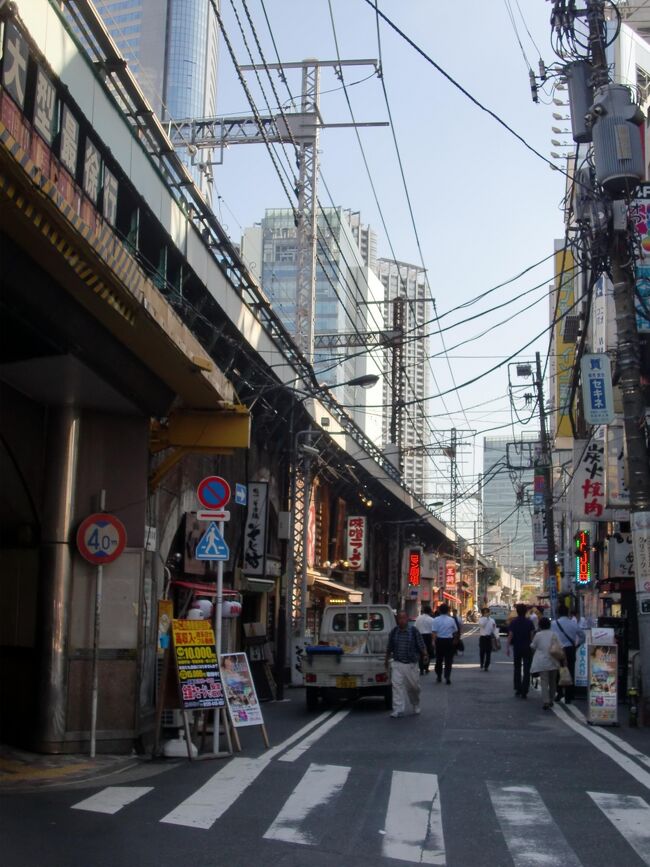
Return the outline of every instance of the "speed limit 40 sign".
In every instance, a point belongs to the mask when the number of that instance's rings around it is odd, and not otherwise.
[[[110,563],[117,559],[125,548],[127,539],[125,527],[121,521],[111,514],[96,513],[87,517],[79,526],[76,539],[79,553],[87,560],[96,565],[101,565]]]

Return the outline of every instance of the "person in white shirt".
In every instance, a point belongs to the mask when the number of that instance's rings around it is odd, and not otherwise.
[[[481,670],[488,671],[490,664],[494,638],[498,637],[498,632],[496,622],[489,615],[489,607],[484,607],[481,611],[482,615],[479,620],[479,642],[480,664]]]
[[[433,620],[432,630],[435,635],[435,652],[436,656],[435,669],[437,677],[437,682],[441,682],[444,662],[444,674],[447,685],[451,684],[451,674],[455,645],[459,639],[459,627],[455,619],[449,615],[449,608],[445,603],[438,608],[437,615]]]
[[[420,657],[420,675],[429,674],[429,661],[433,656],[434,652],[433,647],[433,638],[432,633],[433,615],[430,605],[422,605],[421,613],[415,620],[415,627],[421,634],[427,650],[428,659],[425,663],[422,657]]]

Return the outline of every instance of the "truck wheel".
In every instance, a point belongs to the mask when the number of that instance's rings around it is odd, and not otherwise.
[[[392,709],[392,698],[393,700],[392,686],[388,686],[390,687],[386,687],[384,694],[384,700],[386,708],[390,710]]]
[[[313,688],[306,688],[306,707],[308,711],[314,711],[318,709],[319,703],[319,697],[318,690]]]

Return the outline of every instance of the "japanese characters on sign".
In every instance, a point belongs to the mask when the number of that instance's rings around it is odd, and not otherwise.
[[[455,588],[457,583],[456,568],[456,564],[452,561],[446,561],[445,574],[445,584],[447,588]]]
[[[438,584],[441,588],[445,586],[446,576],[446,559],[440,558],[438,561]]]
[[[584,413],[586,422],[592,425],[609,424],[614,420],[614,412],[611,367],[609,356],[604,353],[586,353],[581,360],[581,373]]]
[[[632,538],[630,534],[623,534],[617,533],[608,539],[609,571],[609,577],[616,579],[627,579],[634,578],[634,560],[632,542]]]
[[[615,724],[617,720],[617,705],[618,671],[617,655],[618,651],[616,644],[608,645],[597,645],[593,644],[588,646],[588,722],[598,724]]]
[[[574,473],[573,479],[574,515],[574,520],[603,521],[608,519],[606,513],[604,443],[593,438],[589,441],[579,440],[574,441],[574,455],[573,459]]]
[[[350,565],[349,568],[353,571],[363,571],[365,567],[366,541],[366,518],[363,516],[350,516],[347,520],[347,528],[346,532],[347,546],[347,554],[346,558]]]
[[[544,503],[545,493],[545,479],[541,470],[538,468],[535,470],[533,492],[533,518],[532,522],[533,534],[533,559],[536,561],[544,561],[548,556],[547,541],[546,512]]]
[[[27,42],[22,36],[20,32],[12,23],[8,22],[5,26],[5,34],[3,56],[2,86],[20,108],[24,109],[27,83],[27,74],[29,50]]]
[[[422,553],[420,549],[412,549],[409,551],[408,564],[408,584],[415,587],[419,586],[421,582],[421,559]]]
[[[23,113],[33,107],[30,119],[34,131],[51,148],[55,151],[63,166],[81,186],[86,195],[96,207],[102,191],[101,209],[103,218],[113,226],[116,222],[119,185],[117,176],[107,168],[102,152],[102,147],[94,144],[85,131],[81,132],[83,119],[74,113],[78,110],[70,103],[66,104],[67,92],[49,72],[31,48],[29,39],[9,20],[5,25],[0,80],[2,87]]]
[[[117,179],[104,165],[103,197],[102,212],[105,220],[112,225],[115,225],[117,214],[117,206],[118,184]]]
[[[607,464],[606,469],[606,489],[608,506],[616,508],[629,507],[629,491],[626,480],[624,433],[622,421],[607,426],[606,433]]]
[[[64,105],[62,111],[60,143],[59,155],[61,161],[67,170],[74,176],[77,169],[79,134],[79,124],[68,107]]]
[[[101,168],[101,161],[99,151],[91,141],[87,139],[85,148],[83,172],[83,189],[87,196],[96,204],[98,198],[100,182]]]
[[[204,620],[172,620],[172,632],[174,651],[182,704],[185,710],[224,707],[226,702],[217,658],[214,633],[211,624]]]
[[[33,121],[36,130],[48,144],[51,144],[55,133],[56,109],[56,93],[54,85],[39,66],[37,74]]]
[[[268,504],[268,482],[256,482],[248,484],[248,506],[246,524],[244,536],[244,572],[249,575],[263,575],[265,571],[265,563],[267,528]]]
[[[634,557],[634,564],[636,587],[637,593],[650,592],[650,511],[632,513],[630,517]]]
[[[642,253],[646,258],[650,251],[650,184],[643,184],[640,188],[639,197],[632,202],[629,213],[637,233]],[[650,306],[650,268],[649,264],[643,264],[643,260],[637,260],[636,267],[636,288],[637,292],[636,305],[636,314],[637,328],[639,332],[650,332],[650,320],[646,312]]]
[[[590,532],[585,530],[579,530],[575,537],[576,557],[576,583],[583,586],[588,585],[591,580],[591,565],[590,542]]]

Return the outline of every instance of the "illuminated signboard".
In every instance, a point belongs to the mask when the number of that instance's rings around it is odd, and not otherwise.
[[[446,579],[445,583],[447,588],[455,588],[457,583],[456,564],[450,561],[447,561],[446,566]]]
[[[417,549],[413,549],[409,551],[408,570],[408,584],[411,586],[419,586],[421,579],[421,551]]]
[[[590,583],[591,579],[590,556],[590,535],[589,531],[581,530],[575,535],[576,555],[576,581],[578,585],[586,585]]]

